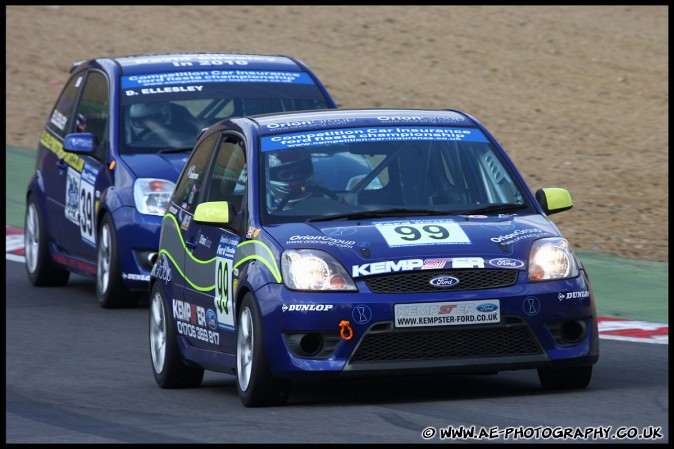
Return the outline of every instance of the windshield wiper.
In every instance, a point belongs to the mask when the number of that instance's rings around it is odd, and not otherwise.
[[[186,152],[190,151],[194,148],[192,147],[186,147],[182,148],[170,148],[158,150],[157,153],[171,153]]]
[[[478,214],[483,213],[483,214],[492,213],[511,212],[528,208],[527,204],[521,204],[513,203],[511,204],[495,204],[483,207],[470,210],[463,211],[459,214],[464,215]]]
[[[331,215],[311,217],[305,221],[311,222],[326,221],[339,220],[343,219],[348,220],[364,219],[369,218],[379,218],[403,216],[419,216],[442,215],[454,215],[454,212],[444,211],[438,211],[423,209],[393,208],[395,209],[390,209],[366,211],[348,213]]]

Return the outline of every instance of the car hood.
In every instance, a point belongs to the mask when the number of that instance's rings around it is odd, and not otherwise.
[[[560,236],[558,229],[544,215],[529,215],[471,216],[438,217],[388,220],[360,220],[356,221],[291,223],[266,226],[265,230],[285,249],[309,248],[327,251],[338,259],[354,278],[369,275],[418,269],[477,268],[501,268],[525,270],[531,243],[538,238]]]
[[[190,152],[181,152],[179,153],[166,153],[162,154],[158,153],[127,155],[120,157],[132,171],[137,178],[157,178],[169,180],[175,183],[187,161]]]

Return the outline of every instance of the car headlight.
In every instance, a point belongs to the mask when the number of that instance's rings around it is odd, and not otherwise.
[[[562,238],[543,238],[545,239],[536,240],[532,245],[530,252],[528,270],[529,281],[535,281],[556,280],[576,277],[579,273],[575,256],[572,251],[569,242]]]
[[[317,250],[301,249],[303,250],[287,250],[283,252],[281,259],[281,265],[284,283],[289,289],[300,290],[341,291],[357,291],[357,286],[341,264],[331,255],[323,251]]]
[[[163,216],[165,213],[170,200],[171,195],[175,186],[173,182],[164,179],[140,178],[134,182],[134,200],[135,206],[138,212],[143,214]]]

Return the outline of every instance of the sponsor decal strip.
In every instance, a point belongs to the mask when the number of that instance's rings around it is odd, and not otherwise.
[[[43,131],[40,139],[40,143],[66,162],[70,166],[79,172],[81,172],[84,166],[84,159],[73,153],[69,153],[63,150],[63,143],[46,131]]]

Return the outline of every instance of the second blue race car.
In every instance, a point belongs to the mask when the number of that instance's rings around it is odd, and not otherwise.
[[[227,117],[272,112],[333,108],[337,107],[320,81],[304,63],[289,56],[211,53],[157,54],[93,59],[72,64],[71,74],[48,119],[39,141],[36,168],[27,188],[25,231],[26,269],[30,281],[36,286],[64,285],[72,272],[96,277],[97,298],[103,308],[133,306],[146,295],[151,268],[156,259],[161,222],[170,195],[200,130]]]
[[[236,374],[239,397],[246,407],[286,403],[294,380],[346,376],[460,372],[479,373],[536,368],[543,387],[555,389],[587,387],[599,356],[596,307],[587,272],[567,241],[547,216],[572,208],[570,193],[561,187],[530,191],[502,147],[476,119],[460,111],[371,109],[269,114],[221,121],[202,133],[177,183],[162,224],[159,256],[151,274],[150,340],[153,374],[162,388],[199,386],[205,370]]]

